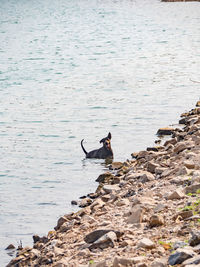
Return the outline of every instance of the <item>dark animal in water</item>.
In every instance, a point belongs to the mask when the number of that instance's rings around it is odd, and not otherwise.
[[[84,138],[81,142],[81,146],[83,150],[86,155],[86,158],[92,158],[105,159],[109,158],[112,159],[113,157],[113,152],[111,148],[111,141],[110,143],[111,137],[111,133],[109,132],[107,137],[104,138],[100,140],[100,143],[103,143],[103,146],[101,148],[87,152],[83,146],[83,142]]]

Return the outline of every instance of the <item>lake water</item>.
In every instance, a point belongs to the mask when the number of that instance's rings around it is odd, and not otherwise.
[[[80,147],[80,141],[84,138],[86,151],[100,147],[99,141],[110,131],[112,135],[112,146],[116,161],[123,161],[131,158],[130,154],[154,144],[157,128],[177,123],[180,113],[192,108],[200,97],[199,90],[200,84],[191,81],[200,81],[200,6],[199,2],[177,3],[162,3],[156,0],[117,1],[111,0],[104,1],[94,0],[36,0],[32,1],[22,0],[1,0],[0,15],[0,183],[0,265],[5,266],[11,258],[4,249],[12,242],[16,247],[21,239],[23,246],[32,245],[32,234],[44,235],[55,226],[59,216],[74,210],[70,203],[74,199],[94,191],[97,185],[95,181],[99,174],[105,171],[104,161],[100,160],[84,160],[84,154]]]

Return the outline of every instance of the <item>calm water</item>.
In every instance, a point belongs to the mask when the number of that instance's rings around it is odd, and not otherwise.
[[[154,142],[157,128],[178,122],[180,113],[193,107],[199,98],[199,84],[190,80],[200,81],[200,6],[199,2],[179,3],[161,3],[156,0],[117,1],[111,0],[104,1],[92,0],[37,0],[33,1],[17,0],[1,0],[0,11],[0,184],[0,265],[5,266],[11,258],[6,253],[4,249],[10,243],[18,244],[21,239],[24,246],[32,244],[32,234],[44,235],[56,225],[57,220],[60,216],[73,210],[70,201],[95,190],[96,186],[95,180],[100,173],[104,172],[105,168],[102,160],[84,160],[84,155],[80,147],[80,140],[84,137],[86,150],[100,147],[98,141],[110,131],[113,137],[112,144],[116,160],[127,160],[132,152],[144,149]]]

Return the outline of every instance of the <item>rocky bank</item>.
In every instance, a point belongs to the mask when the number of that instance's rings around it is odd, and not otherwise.
[[[159,129],[158,135],[168,134],[169,138],[164,141],[156,140],[157,146],[132,154],[132,159],[123,163],[115,162],[109,166],[109,171],[100,175],[97,179],[99,185],[96,192],[82,199],[79,204],[82,208],[78,212],[64,215],[59,219],[54,230],[50,231],[46,237],[33,236],[34,243],[33,247],[19,248],[16,256],[7,266],[23,266],[86,267],[114,267],[125,266],[148,267],[183,266],[187,267],[200,266],[200,142],[200,100],[194,109],[181,115],[179,129],[167,128]]]

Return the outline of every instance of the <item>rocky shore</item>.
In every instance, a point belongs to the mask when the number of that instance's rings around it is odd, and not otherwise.
[[[200,266],[200,101],[198,101],[195,108],[188,112],[181,115],[180,128],[163,128],[158,131],[158,135],[169,135],[168,140],[157,139],[155,147],[150,147],[146,150],[131,154],[133,158],[123,163],[113,162],[109,167],[109,171],[100,175],[97,179],[99,185],[95,193],[89,195],[81,200],[79,204],[82,208],[78,212],[64,215],[59,219],[54,230],[50,231],[45,237],[33,236],[34,243],[33,247],[27,247],[18,249],[16,257],[6,266],[22,266],[87,267],[114,267],[125,266],[148,267],[183,266],[187,267]]]

